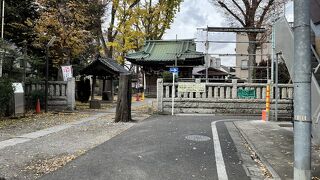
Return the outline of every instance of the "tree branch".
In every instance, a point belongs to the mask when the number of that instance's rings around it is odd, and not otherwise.
[[[247,25],[242,21],[244,20],[242,20],[234,13],[226,6],[226,4],[221,1],[218,1],[219,5],[223,8],[227,10],[237,21],[238,19],[238,22],[244,27]]]
[[[141,0],[135,0],[129,7],[129,9],[131,9],[137,5],[140,1]]]
[[[244,11],[240,6],[235,0],[232,0],[232,1],[238,8],[244,17],[245,19],[246,17],[246,15]]]
[[[267,13],[270,9],[271,5],[272,6],[274,2],[274,0],[269,0],[268,4],[263,8],[263,11],[258,22],[256,27],[259,28],[261,27]]]

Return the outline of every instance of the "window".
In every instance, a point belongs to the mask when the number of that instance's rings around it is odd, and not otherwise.
[[[241,60],[241,69],[244,70],[248,69],[248,60]]]

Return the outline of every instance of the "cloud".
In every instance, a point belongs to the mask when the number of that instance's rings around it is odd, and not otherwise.
[[[198,42],[201,41],[205,41],[206,37],[206,32],[201,30],[197,30],[197,28],[204,28],[208,26],[216,27],[227,26],[227,22],[224,18],[214,6],[207,0],[190,0],[184,1],[181,5],[181,11],[177,13],[174,22],[169,30],[167,30],[164,36],[164,39],[175,39],[177,34],[178,39],[182,39],[195,38],[197,42],[197,50],[204,52],[204,42]],[[210,43],[209,53],[221,53],[219,52],[228,53],[234,53],[235,44]],[[209,41],[235,41],[235,33],[208,33]],[[222,64],[231,66],[235,64],[235,57],[224,57],[222,63]]]

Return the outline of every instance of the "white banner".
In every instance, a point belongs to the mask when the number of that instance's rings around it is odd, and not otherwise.
[[[68,78],[72,78],[73,76],[72,70],[72,66],[61,66],[63,78],[63,81],[67,81]]]
[[[178,85],[178,92],[204,92],[206,91],[206,87],[205,83],[197,83],[183,82],[179,82]]]

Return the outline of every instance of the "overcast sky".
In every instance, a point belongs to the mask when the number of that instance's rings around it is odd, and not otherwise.
[[[225,26],[224,27],[228,26],[228,24],[224,17],[220,14],[216,7],[211,4],[208,0],[184,0],[181,5],[180,12],[177,13],[174,22],[169,30],[168,29],[163,38],[166,39],[175,39],[177,34],[178,39],[182,39],[195,38],[199,41],[204,40],[206,33],[196,29],[199,28],[204,28],[208,26],[219,27]],[[228,53],[230,54],[235,53],[235,44],[216,44],[210,43],[209,53]],[[235,33],[209,33],[209,40],[228,41],[235,41]],[[221,63],[224,65],[231,66],[235,65],[235,57],[223,57]],[[293,9],[292,3],[287,5],[287,18],[291,20],[293,19],[292,13]],[[204,43],[199,42],[197,45],[197,51],[204,51]]]

